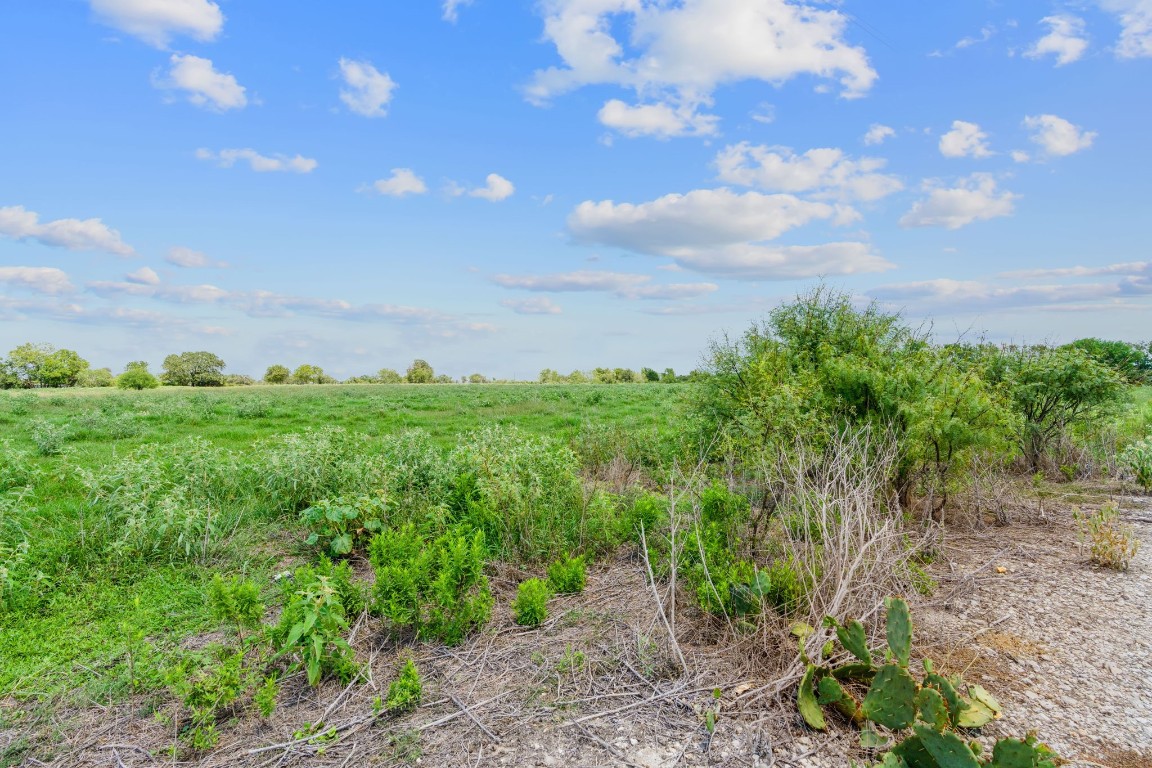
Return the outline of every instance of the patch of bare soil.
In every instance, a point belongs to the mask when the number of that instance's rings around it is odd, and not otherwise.
[[[23,765],[132,767],[169,765],[205,768],[308,766],[629,766],[647,768],[720,765],[795,768],[840,768],[865,759],[852,728],[834,726],[828,734],[807,731],[796,712],[791,693],[797,680],[778,675],[793,658],[766,658],[756,649],[775,646],[755,637],[733,642],[681,598],[674,616],[665,591],[652,590],[642,562],[625,555],[591,570],[585,594],[554,598],[547,623],[534,631],[515,626],[509,607],[522,573],[504,568],[492,580],[497,606],[487,629],[460,647],[396,645],[374,618],[361,618],[351,639],[370,679],[348,688],[329,682],[314,690],[297,674],[282,685],[279,707],[264,721],[248,708],[220,721],[220,745],[209,754],[172,753],[176,708],[163,696],[77,712],[57,712],[37,729]],[[934,570],[942,585],[935,596],[916,607],[918,654],[991,690],[1004,704],[1005,716],[981,736],[1022,735],[1031,728],[1079,767],[1152,768],[1152,505],[1121,498],[1121,508],[1148,522],[1135,523],[1145,545],[1128,573],[1097,570],[1078,550],[1069,510],[1047,503],[1044,518],[969,534],[951,533]],[[413,653],[426,682],[422,707],[400,718],[375,713],[405,653]]]
[[[1152,505],[1147,498],[1115,497],[1142,541],[1140,552],[1127,573],[1094,567],[1080,548],[1068,503],[1045,503],[1045,517],[969,535],[949,536],[942,585],[935,599],[917,612],[922,653],[994,692],[1004,706],[1004,718],[986,730],[989,735],[1020,735],[1032,728],[1073,765],[1152,768]],[[1085,512],[1096,510],[1102,499],[1079,499]]]

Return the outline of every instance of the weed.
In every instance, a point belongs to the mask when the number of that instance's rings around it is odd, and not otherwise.
[[[1132,527],[1120,522],[1117,504],[1109,501],[1094,513],[1085,515],[1078,507],[1074,508],[1073,517],[1078,526],[1081,539],[1089,545],[1092,563],[1115,570],[1127,570],[1139,549],[1139,539]]]
[[[226,580],[217,573],[208,585],[208,601],[213,617],[220,621],[235,625],[238,629],[258,627],[263,616],[264,606],[259,599],[259,588],[255,583],[235,577]]]
[[[257,689],[254,695],[253,700],[261,717],[266,718],[270,717],[275,710],[279,691],[279,682],[275,676],[269,674]]]
[[[550,565],[548,569],[548,586],[555,594],[575,594],[583,591],[586,583],[586,569],[584,556],[567,557]]]
[[[70,430],[65,426],[55,424],[43,418],[39,418],[32,421],[30,425],[30,437],[40,455],[45,456],[55,456],[63,452],[65,444],[69,437]]]
[[[1120,457],[1122,462],[1132,471],[1136,480],[1146,493],[1152,492],[1152,435],[1129,446]]]
[[[395,680],[390,683],[385,704],[388,712],[397,714],[413,710],[420,705],[423,687],[417,667],[411,658],[405,661]]]
[[[330,553],[338,557],[350,554],[357,545],[362,543],[371,535],[380,531],[387,516],[387,506],[383,493],[372,496],[361,496],[353,498],[344,498],[334,501],[324,499],[300,512],[300,520],[312,531],[305,541],[311,546],[323,542]]]
[[[326,674],[331,674],[346,683],[359,672],[351,648],[341,635],[348,627],[344,592],[349,585],[340,585],[346,578],[331,572],[327,575],[308,567],[296,570],[293,586],[283,610],[279,624],[273,632],[273,639],[279,654],[297,655],[306,673],[309,685],[317,686]]]
[[[538,627],[547,619],[547,602],[551,595],[549,584],[543,580],[533,578],[524,581],[519,584],[513,607],[516,623],[523,626]]]

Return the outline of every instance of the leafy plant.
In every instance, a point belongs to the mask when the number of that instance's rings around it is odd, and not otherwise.
[[[369,547],[369,556],[376,573],[375,608],[396,627],[414,629],[421,638],[436,638],[450,645],[458,643],[470,632],[488,622],[493,602],[487,578],[482,572],[487,555],[484,532],[463,527],[453,528],[431,541],[425,538],[411,522],[397,528],[389,528],[374,537]]]
[[[385,703],[388,713],[401,713],[415,709],[420,704],[423,687],[419,672],[413,660],[409,657],[402,666],[395,680],[390,683]]]
[[[264,605],[260,602],[259,587],[253,582],[236,577],[232,577],[226,580],[220,574],[215,574],[208,586],[208,602],[213,617],[220,621],[232,624],[241,630],[245,628],[253,629],[259,626],[264,612]]]
[[[823,731],[827,726],[824,707],[829,707],[862,728],[860,744],[867,749],[885,749],[877,768],[1055,768],[1058,762],[1056,754],[1030,734],[1025,740],[998,739],[990,756],[983,757],[979,743],[965,741],[961,734],[966,729],[980,728],[1000,716],[1001,708],[995,698],[979,685],[966,685],[958,676],[947,678],[936,673],[930,660],[924,660],[925,673],[918,681],[909,669],[913,626],[906,602],[894,597],[887,601],[887,648],[882,652],[869,648],[863,624],[855,619],[843,625],[830,616],[823,622],[853,659],[837,666],[821,666],[808,662],[797,692],[797,706],[807,725]],[[814,634],[814,628],[799,625],[793,630],[801,639],[802,654],[805,640]],[[873,722],[895,733],[894,743],[872,728]]]
[[[62,453],[70,431],[66,426],[55,424],[42,418],[37,418],[30,424],[30,437],[40,455],[45,456],[53,456]]]
[[[575,594],[583,591],[586,583],[586,568],[584,556],[567,557],[554,563],[549,566],[547,583],[549,588],[556,594]]]
[[[192,720],[183,735],[193,749],[203,751],[215,747],[219,739],[217,728],[217,712],[235,703],[244,691],[244,652],[218,649],[214,663],[205,664],[200,658],[186,657],[167,671],[166,677],[170,688],[190,712]]]
[[[1087,515],[1081,512],[1079,506],[1073,509],[1073,518],[1078,525],[1081,539],[1088,544],[1093,562],[1101,566],[1116,570],[1126,571],[1138,552],[1140,540],[1131,526],[1125,524],[1120,521],[1118,508],[1115,502],[1108,502],[1095,512]]]
[[[1129,446],[1120,457],[1122,462],[1133,472],[1136,480],[1141,486],[1146,494],[1152,491],[1152,435]]]
[[[290,591],[273,638],[280,655],[298,655],[310,685],[316,686],[326,674],[332,674],[346,684],[358,671],[351,648],[341,635],[348,628],[346,603],[347,579],[331,572],[327,575],[305,566],[295,572],[294,584]]]
[[[277,678],[273,675],[268,675],[255,692],[253,699],[258,711],[262,717],[267,718],[272,715],[276,707],[276,702],[279,692],[279,684]]]
[[[324,541],[328,550],[334,557],[349,555],[356,546],[371,535],[380,531],[387,514],[387,506],[383,494],[373,496],[361,496],[354,498],[343,498],[333,501],[324,499],[300,512],[301,521],[312,530],[306,541],[310,546]]]
[[[547,582],[540,579],[532,578],[524,581],[519,584],[513,607],[516,623],[522,626],[537,627],[547,619],[547,602],[551,596],[551,591]]]

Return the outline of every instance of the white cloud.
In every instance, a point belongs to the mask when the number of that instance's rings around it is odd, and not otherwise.
[[[170,249],[165,261],[176,266],[184,268],[222,268],[228,265],[224,262],[216,261],[211,259],[204,253],[185,247],[178,246]]]
[[[1021,150],[1013,150],[1010,154],[1013,161],[1017,163],[1025,163],[1030,162],[1031,156],[1028,152]]]
[[[289,172],[303,174],[309,173],[318,166],[318,162],[314,159],[304,157],[300,155],[290,156],[279,154],[268,156],[263,155],[251,148],[222,149],[217,152],[202,148],[195,152],[197,159],[215,162],[221,167],[231,167],[238,161],[245,161],[254,172]]]
[[[1006,279],[1037,279],[1079,277],[1089,277],[1115,274],[1133,276],[1147,275],[1152,277],[1152,261],[1140,261],[1136,262],[1127,262],[1095,267],[1078,266],[1063,268],[1044,268],[1012,271],[999,274],[998,277]]]
[[[496,173],[489,173],[486,178],[486,186],[470,190],[467,194],[471,196],[487,200],[491,202],[498,202],[506,199],[514,194],[515,188],[512,182]]]
[[[859,217],[852,207],[803,200],[788,194],[765,195],[757,192],[735,193],[723,188],[714,190],[694,190],[684,195],[672,194],[644,204],[584,201],[568,216],[568,227],[576,242],[622,248],[639,253],[672,258],[681,267],[705,273],[745,279],[783,279],[880,271],[893,266],[861,243],[841,242],[812,246],[804,245],[777,246],[763,244],[793,229],[822,219],[845,224]]]
[[[401,197],[412,194],[417,195],[427,193],[426,183],[409,168],[393,168],[389,178],[376,180],[371,187],[379,194],[394,197]]]
[[[342,78],[346,87],[340,90],[340,100],[354,113],[367,117],[382,117],[387,115],[387,107],[391,100],[396,84],[387,73],[381,73],[368,61],[359,61],[341,58],[339,62]]]
[[[1116,49],[1116,55],[1120,58],[1141,58],[1152,57],[1152,0],[1099,0],[1100,7],[1118,16],[1122,29]]]
[[[661,300],[695,298],[717,291],[718,286],[712,283],[654,284],[650,275],[604,271],[577,271],[573,272],[542,275],[515,275],[501,274],[493,277],[493,282],[507,288],[543,292],[607,292],[626,299]],[[506,306],[512,305],[502,302]]]
[[[144,285],[157,285],[161,282],[158,274],[152,269],[145,266],[125,276],[125,280],[129,282]]]
[[[700,106],[710,104],[713,91],[720,85],[754,79],[778,85],[802,74],[839,81],[844,98],[864,96],[877,77],[863,48],[851,46],[842,38],[849,18],[839,12],[777,0],[685,0],[675,4],[659,0],[544,0],[544,37],[555,45],[563,65],[537,71],[525,91],[529,100],[540,105],[559,95],[587,85],[612,84],[635,91],[642,103],[630,108],[613,99],[601,111],[601,120],[634,135],[681,135],[713,132],[716,117],[696,114]],[[631,29],[628,39],[618,38],[616,29]]]
[[[166,77],[153,77],[155,87],[167,90],[184,91],[188,101],[197,106],[221,112],[245,107],[248,102],[245,88],[239,84],[233,75],[216,71],[211,60],[192,55],[174,54],[170,57],[170,67]]]
[[[978,38],[970,36],[963,38],[956,43],[954,47],[961,50],[989,41],[998,31],[994,25],[986,25],[981,28]]]
[[[939,141],[939,150],[946,157],[956,158],[963,157],[984,158],[993,155],[987,144],[987,134],[980,130],[979,124],[956,120],[952,124],[952,130],[944,134]]]
[[[1019,196],[1007,191],[998,192],[995,179],[989,174],[974,174],[959,181],[955,188],[932,188],[930,184],[928,198],[915,203],[910,211],[900,219],[899,225],[906,228],[938,226],[956,230],[973,222],[1012,215],[1014,208],[1014,202]]]
[[[1050,114],[1027,116],[1023,122],[1024,126],[1033,132],[1030,139],[1042,148],[1048,156],[1066,156],[1088,148],[1092,145],[1097,133],[1083,130],[1064,119]]]
[[[472,0],[444,0],[442,8],[442,15],[444,20],[454,23],[458,20],[458,8],[472,4]]]
[[[0,283],[12,286],[19,286],[42,294],[55,295],[72,292],[74,288],[65,272],[57,268],[39,267],[15,266],[11,267],[0,267]]]
[[[34,240],[44,245],[72,250],[87,250],[102,251],[121,256],[131,256],[135,251],[122,240],[119,232],[108,227],[98,217],[82,220],[71,218],[40,223],[38,214],[27,210],[22,206],[0,207],[0,235],[19,240]]]
[[[1039,59],[1047,55],[1054,55],[1056,59],[1056,66],[1061,66],[1077,61],[1082,57],[1088,46],[1088,40],[1085,34],[1085,24],[1082,18],[1063,14],[1043,18],[1040,23],[1048,26],[1049,32],[1038,40],[1024,52],[1024,56],[1034,59]]]
[[[886,125],[874,123],[869,128],[863,139],[864,144],[870,146],[882,144],[886,139],[894,137],[896,133],[894,129]]]
[[[136,37],[157,48],[165,48],[174,35],[185,35],[202,42],[212,41],[222,30],[224,18],[218,5],[208,0],[91,0],[92,11],[100,22]]]
[[[663,139],[672,137],[714,135],[719,118],[714,115],[705,115],[697,113],[694,106],[675,108],[665,103],[629,105],[619,99],[612,99],[605,103],[598,114],[599,121],[607,127],[612,128],[629,137],[652,136]]]
[[[1152,280],[1147,277],[1127,277],[1113,282],[1024,284],[1000,285],[983,281],[970,280],[938,279],[882,286],[869,292],[872,297],[891,304],[911,305],[929,311],[947,310],[964,312],[997,311],[1021,308],[1036,308],[1089,310],[1115,306],[1124,299],[1152,295]]]
[[[840,149],[828,148],[811,149],[799,156],[787,147],[769,147],[742,142],[725,148],[718,154],[715,162],[720,180],[730,183],[757,187],[766,191],[789,192],[811,192],[824,196],[867,201],[877,200],[902,189],[903,185],[897,177],[876,173],[886,165],[886,160],[875,158],[849,159]]]
[[[526,299],[506,299],[499,301],[500,305],[510,309],[517,314],[532,315],[553,315],[562,313],[562,308],[546,297],[533,297]]]

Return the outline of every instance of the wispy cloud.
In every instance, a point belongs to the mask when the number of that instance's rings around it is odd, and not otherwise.
[[[132,247],[124,243],[119,232],[108,227],[98,218],[83,219],[67,218],[41,222],[37,213],[27,210],[22,206],[0,207],[0,235],[18,240],[30,240],[52,247],[60,247],[70,250],[82,250],[101,251],[120,256],[131,256],[135,253]]]
[[[198,159],[217,163],[219,167],[230,168],[238,162],[246,162],[253,171],[261,173],[270,172],[288,172],[302,174],[311,173],[318,165],[317,160],[299,155],[291,156],[280,154],[264,155],[251,148],[223,149],[216,152],[202,147],[195,152]]]

